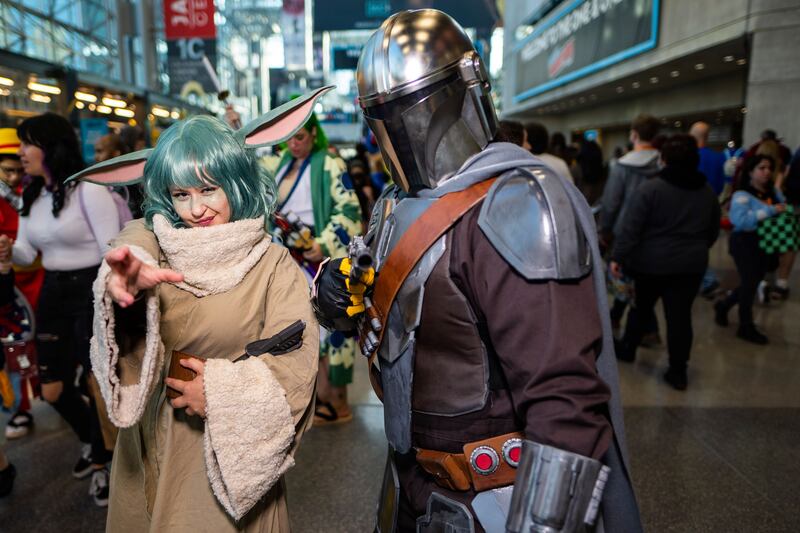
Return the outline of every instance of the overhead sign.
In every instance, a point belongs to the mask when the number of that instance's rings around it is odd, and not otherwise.
[[[163,0],[165,32],[168,50],[168,72],[170,80],[170,94],[180,95],[187,83],[197,83],[207,92],[215,92],[219,90],[216,74],[216,28],[214,20],[214,0]]]
[[[163,0],[164,12],[165,35],[167,40],[183,38],[216,38],[216,29],[214,19],[214,5],[213,0]]]
[[[514,101],[519,102],[570,82],[651,49],[657,45],[659,0],[574,0],[565,4],[540,22],[530,35],[516,45],[513,54],[517,72]]]
[[[495,0],[337,0],[335,1],[315,1],[313,7],[314,31],[340,31],[356,29],[376,29],[388,16],[399,11],[411,9],[432,8],[440,10],[450,15],[466,28],[490,29],[494,27],[499,17]]]
[[[281,15],[281,32],[283,41],[285,64],[287,69],[291,70],[306,69],[306,36],[305,13],[305,0],[283,0],[283,7]]]

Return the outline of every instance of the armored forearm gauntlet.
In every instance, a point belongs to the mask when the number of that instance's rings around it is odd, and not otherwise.
[[[594,459],[552,447],[524,440],[506,525],[508,533],[572,533],[585,531],[594,524],[610,469]]]

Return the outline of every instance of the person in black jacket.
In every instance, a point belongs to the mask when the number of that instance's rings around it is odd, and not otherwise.
[[[629,316],[624,336],[618,347],[617,356],[624,361],[633,361],[642,336],[642,316],[651,313],[658,298],[662,299],[667,325],[667,341],[669,356],[669,368],[663,378],[675,389],[684,390],[688,383],[686,369],[692,342],[691,308],[708,263],[708,251],[719,235],[720,208],[716,196],[707,183],[705,176],[697,171],[698,155],[696,141],[690,135],[678,134],[669,138],[661,148],[661,160],[665,166],[657,178],[643,182],[634,193],[612,253],[612,275],[621,276],[623,270],[635,280],[635,306]]]

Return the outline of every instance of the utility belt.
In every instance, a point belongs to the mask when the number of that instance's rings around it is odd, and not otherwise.
[[[452,453],[416,448],[416,460],[425,471],[433,476],[438,485],[449,490],[460,491],[472,490],[479,492],[507,486],[514,483],[521,454],[523,436],[522,432],[514,432],[482,440],[466,443],[463,447],[463,453]]]

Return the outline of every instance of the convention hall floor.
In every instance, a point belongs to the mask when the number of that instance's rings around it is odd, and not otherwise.
[[[667,356],[663,347],[640,350],[638,362],[620,367],[627,432],[635,484],[646,529],[651,532],[779,532],[800,531],[800,451],[800,327],[800,274],[791,280],[795,292],[789,301],[756,307],[756,318],[772,341],[767,347],[755,347],[735,338],[735,312],[727,330],[714,325],[710,302],[699,298],[695,304],[695,345],[690,368],[688,392],[676,392],[660,381]],[[288,479],[291,518],[296,532],[370,532],[385,452],[381,408],[360,371],[350,393],[355,407],[355,420],[342,426],[314,428],[305,438]],[[6,443],[6,448],[19,473],[13,495],[0,501],[0,532],[92,532],[104,530],[105,511],[95,507],[87,494],[89,481],[74,481],[68,473],[80,449],[72,434],[48,406],[35,406],[36,428],[32,436]],[[712,261],[727,284],[736,279],[722,244],[714,248]]]

